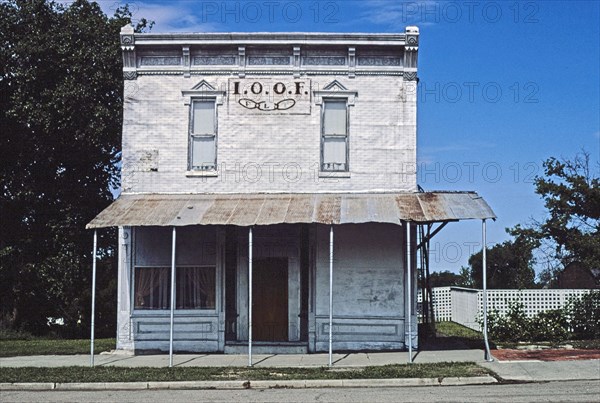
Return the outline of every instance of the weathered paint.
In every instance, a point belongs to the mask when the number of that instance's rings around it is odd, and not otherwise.
[[[339,224],[365,223],[372,222],[399,224],[403,221],[424,222],[448,221],[495,218],[495,214],[483,199],[474,192],[424,192],[400,194],[389,193],[385,194],[269,194],[253,195],[239,194],[221,195],[217,194],[167,195],[146,194],[142,195],[123,195],[88,224],[88,228],[115,226],[178,226],[201,225],[231,225],[242,226],[304,223]]]

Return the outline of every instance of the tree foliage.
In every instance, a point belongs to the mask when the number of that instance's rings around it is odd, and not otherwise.
[[[430,275],[430,284],[432,288],[437,287],[453,286],[470,287],[472,286],[472,282],[470,279],[470,273],[463,268],[461,268],[461,272],[458,274],[448,271],[432,272]]]
[[[514,239],[495,245],[487,250],[486,260],[487,262],[487,287],[493,289],[522,289],[535,287],[535,277],[533,251],[538,245],[537,241],[521,236]],[[483,288],[482,274],[483,270],[482,255],[482,251],[474,254],[470,257],[468,262],[471,269],[471,276],[473,280],[475,288]]]
[[[580,262],[588,269],[600,269],[600,180],[599,176],[600,168],[594,173],[590,166],[590,155],[584,151],[571,159],[550,158],[544,162],[544,175],[535,179],[535,192],[543,198],[548,217],[541,221],[536,221],[526,226],[518,225],[509,231],[514,235],[526,237],[541,244],[542,254],[545,258],[546,268],[540,278],[549,284],[566,265],[574,261]]]
[[[91,235],[84,225],[113,200],[112,190],[119,187],[118,171],[123,93],[122,66],[119,43],[120,28],[132,20],[128,7],[120,9],[109,19],[96,3],[80,0],[64,5],[45,0],[10,0],[0,2],[0,123],[3,133],[0,137],[0,290],[1,320],[12,327],[40,333],[46,329],[46,317],[64,317],[68,327],[75,328],[78,323],[86,325],[89,317],[91,250]],[[99,269],[99,287],[114,289],[114,233],[104,233],[99,242],[102,259]],[[100,294],[99,316],[114,314],[114,292],[110,295]],[[143,19],[137,29],[143,28],[147,23]]]

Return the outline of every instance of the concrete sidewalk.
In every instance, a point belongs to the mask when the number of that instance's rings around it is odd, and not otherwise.
[[[551,361],[547,362],[533,360],[523,361],[501,361],[485,362],[483,350],[466,350],[420,351],[414,354],[414,363],[459,362],[472,361],[493,371],[505,380],[516,381],[590,380],[600,380],[600,360]],[[41,356],[0,357],[0,367],[44,367],[89,366],[89,355],[47,355]],[[333,354],[334,368],[340,368],[374,366],[393,364],[404,364],[408,362],[408,352],[377,352],[369,353]],[[253,363],[255,367],[323,367],[328,365],[328,354],[287,354],[285,355],[253,355]],[[245,355],[202,354],[175,354],[174,365],[181,367],[247,367],[249,358]],[[143,367],[168,367],[169,355],[147,355],[101,354],[94,357],[96,366]]]
[[[44,355],[38,356],[0,357],[0,367],[25,367],[29,366],[40,367],[89,366],[90,355]],[[253,354],[253,363],[254,367],[322,367],[328,365],[328,354]],[[361,367],[408,363],[408,352],[375,352],[372,353],[333,354],[334,367]],[[225,367],[246,367],[248,363],[248,355],[222,354],[174,354],[174,366]],[[168,366],[169,358],[168,354],[146,355],[105,354],[95,355],[95,366],[147,367],[163,367]],[[421,351],[413,354],[415,364],[419,363],[483,361],[484,353],[480,350],[448,350],[444,351]]]

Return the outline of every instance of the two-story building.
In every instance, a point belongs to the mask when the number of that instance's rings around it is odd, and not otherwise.
[[[417,226],[461,220],[496,218],[486,202],[474,192],[418,192],[416,175],[418,28],[410,27],[398,34],[264,33],[137,34],[128,26],[121,31],[125,82],[122,183],[121,197],[89,223],[88,228],[119,227],[118,319],[117,348],[127,350],[169,349],[199,352],[246,352],[250,345],[262,352],[303,352],[400,349],[417,346],[416,295],[416,252],[423,239],[417,237]]]

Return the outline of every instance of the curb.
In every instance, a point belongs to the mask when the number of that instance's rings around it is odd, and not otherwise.
[[[0,391],[34,391],[63,390],[67,391],[78,390],[155,390],[210,389],[225,390],[238,389],[305,388],[333,388],[378,387],[403,387],[436,386],[475,385],[498,383],[496,378],[489,376],[472,377],[424,378],[378,379],[343,379],[321,380],[284,380],[280,381],[270,380],[242,381],[193,381],[171,382],[117,382],[95,383],[0,383]]]

